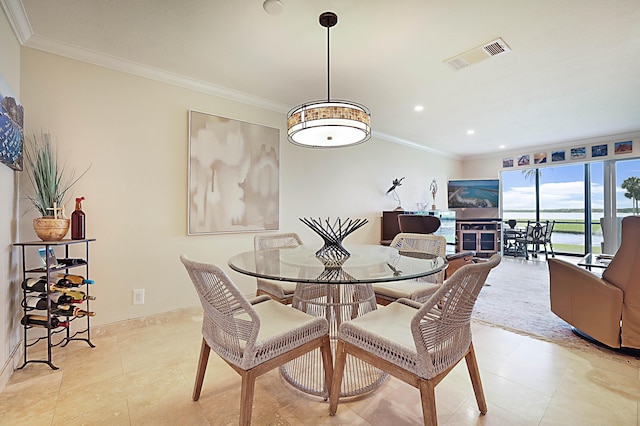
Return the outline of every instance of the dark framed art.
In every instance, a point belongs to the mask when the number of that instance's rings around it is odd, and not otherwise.
[[[19,171],[23,169],[23,124],[24,112],[23,108],[12,94],[10,89],[4,78],[0,74],[0,161],[12,169]]]

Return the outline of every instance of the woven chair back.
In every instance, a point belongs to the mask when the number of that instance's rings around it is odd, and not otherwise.
[[[222,269],[214,265],[193,261],[182,255],[181,259],[196,289],[204,311],[202,334],[208,345],[219,355],[226,360],[235,365],[243,367],[243,357],[253,351],[260,324],[259,317],[249,302]]]
[[[425,253],[442,257],[446,257],[446,238],[441,235],[410,233],[399,233],[391,242],[390,247],[396,248],[400,253]],[[444,270],[420,279],[422,281],[433,283],[442,283],[444,280]]]
[[[472,341],[470,322],[472,312],[479,293],[482,288],[491,269],[500,264],[501,258],[499,254],[495,254],[486,262],[465,265],[456,271],[441,287],[418,311],[412,320],[411,325],[412,332],[418,355],[418,361],[423,364],[417,366],[418,374],[426,378],[431,378],[453,365],[465,355]]]
[[[263,250],[281,248],[293,248],[302,244],[302,243],[298,235],[294,233],[282,233],[280,234],[274,234],[256,235],[254,238],[254,248],[256,251]]]

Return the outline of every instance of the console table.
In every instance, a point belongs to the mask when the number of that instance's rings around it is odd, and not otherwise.
[[[469,251],[474,251],[478,257],[489,257],[496,253],[501,251],[502,241],[502,223],[501,219],[471,219],[467,220],[458,220],[456,223],[456,230],[457,244],[456,249],[458,252]]]

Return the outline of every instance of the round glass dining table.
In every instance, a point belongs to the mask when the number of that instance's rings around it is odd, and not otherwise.
[[[334,352],[340,323],[374,311],[377,307],[372,283],[418,279],[438,272],[446,268],[447,262],[444,258],[424,253],[399,250],[393,247],[373,245],[345,245],[351,255],[339,266],[326,266],[321,258],[316,257],[319,246],[302,245],[297,247],[244,252],[229,258],[228,265],[234,270],[240,273],[264,279],[297,282],[292,306],[309,314],[327,318],[330,328],[329,332]],[[324,381],[320,351],[316,350],[284,365],[280,370],[283,377],[294,387],[304,392],[328,398],[328,390]],[[341,390],[341,397],[361,395],[379,387],[387,377],[386,373],[356,358],[348,357]]]

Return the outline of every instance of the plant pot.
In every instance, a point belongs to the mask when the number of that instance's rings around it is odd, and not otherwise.
[[[55,218],[51,216],[47,216],[34,219],[33,226],[36,233],[39,238],[44,241],[60,241],[65,237],[69,229],[70,223],[70,219],[64,218]]]

